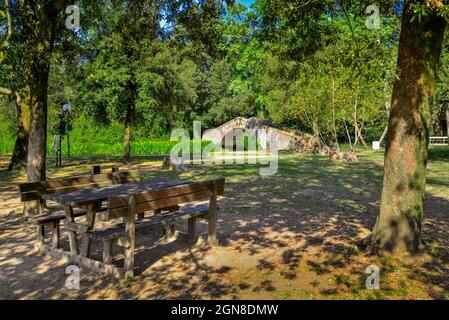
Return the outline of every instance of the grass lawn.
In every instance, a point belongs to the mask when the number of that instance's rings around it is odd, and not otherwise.
[[[81,290],[68,290],[63,287],[66,279],[64,261],[57,261],[33,252],[34,228],[23,221],[20,212],[21,208],[15,184],[26,179],[23,171],[10,174],[5,171],[6,161],[0,162],[0,292],[0,298],[101,298],[133,298],[150,299],[173,298],[196,299],[202,298],[231,299],[449,299],[449,147],[433,147],[430,152],[425,210],[426,219],[423,228],[424,249],[422,253],[408,261],[399,261],[393,257],[375,257],[359,251],[355,243],[369,234],[378,213],[383,170],[383,153],[368,151],[358,153],[359,162],[347,164],[318,156],[283,155],[280,160],[278,174],[271,176],[259,176],[259,166],[245,165],[195,166],[181,173],[159,171],[160,161],[135,163],[132,167],[139,168],[144,179],[150,179],[161,175],[182,179],[226,178],[225,196],[220,202],[221,211],[218,227],[220,247],[211,250],[200,244],[190,247],[177,240],[169,243],[145,242],[138,247],[136,264],[139,268],[138,275],[133,281],[119,281],[81,269]],[[71,163],[63,169],[49,168],[49,177],[88,173],[91,163]],[[366,268],[371,265],[377,265],[381,271],[380,291],[365,289]],[[206,225],[200,225],[200,231],[205,232]]]

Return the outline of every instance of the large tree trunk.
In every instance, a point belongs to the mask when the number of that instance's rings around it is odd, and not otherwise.
[[[30,131],[28,148],[27,177],[29,182],[42,181],[46,179],[46,153],[47,131],[47,90],[50,61],[45,61],[45,58],[38,56],[34,58],[32,69],[30,76],[31,101],[30,108]]]
[[[426,180],[426,169],[428,150],[428,139],[431,122],[431,113],[429,99],[434,93],[436,82],[436,76],[446,24],[445,20],[433,12],[421,19],[413,19],[412,2],[407,0],[404,5],[401,34],[399,47],[398,68],[399,80],[394,84],[386,150],[383,186],[380,213],[372,233],[371,243],[376,252],[404,252],[413,253],[419,249],[423,214],[423,208]],[[426,0],[418,1],[425,5]]]
[[[28,145],[30,124],[30,89],[28,85],[20,92],[16,92],[16,97],[17,119],[17,128],[15,145],[13,154],[8,167],[10,171],[19,166],[25,166],[27,162]]]
[[[27,12],[29,16],[27,23],[27,32],[31,32],[30,41],[32,53],[29,63],[29,71],[27,75],[27,79],[30,86],[30,130],[28,147],[27,174],[28,181],[41,181],[46,179],[46,153],[47,131],[47,101],[48,79],[55,32],[58,21],[58,15],[65,6],[68,1],[64,0],[49,1],[51,2],[35,1],[24,1],[21,3],[23,12]]]

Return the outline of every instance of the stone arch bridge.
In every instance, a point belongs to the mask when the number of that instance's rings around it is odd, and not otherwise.
[[[269,150],[276,149],[279,151],[288,151],[311,152],[316,148],[313,136],[305,134],[299,134],[288,130],[282,129],[274,125],[270,121],[258,118],[253,118],[247,119],[242,117],[238,117],[216,128],[208,130],[204,133],[202,139],[216,143],[214,144],[223,145],[226,149],[231,149],[235,148],[236,141],[244,134],[249,132],[256,137],[259,145],[262,150]]]

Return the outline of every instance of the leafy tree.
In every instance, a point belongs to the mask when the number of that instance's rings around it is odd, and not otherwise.
[[[88,44],[92,49],[92,55],[82,67],[85,79],[80,88],[80,103],[88,114],[95,116],[104,122],[117,121],[123,124],[125,129],[124,140],[124,160],[128,162],[131,152],[131,129],[136,123],[150,125],[149,132],[160,133],[167,132],[171,127],[182,124],[189,118],[197,99],[196,84],[199,74],[199,68],[191,56],[194,47],[200,46],[209,55],[213,51],[214,37],[214,28],[207,32],[205,28],[213,25],[220,13],[221,8],[216,2],[200,1],[152,1],[145,4],[139,3],[124,6],[119,1],[107,16],[107,31],[98,28],[90,32],[98,35],[95,40]],[[201,63],[204,59],[198,58],[196,63]],[[164,23],[170,26],[165,28]]]
[[[399,79],[394,84],[385,160],[384,177],[380,213],[373,231],[371,242],[374,249],[380,251],[398,251],[415,252],[420,249],[421,229],[424,212],[423,206],[426,182],[426,168],[428,153],[429,129],[431,125],[431,111],[430,98],[434,96],[436,85],[436,78],[446,25],[447,5],[441,1],[404,1],[398,63],[397,67]]]
[[[61,10],[66,7],[68,1],[25,1],[16,1],[11,4],[11,14],[13,22],[14,34],[13,44],[8,48],[11,54],[17,53],[17,66],[12,71],[13,77],[19,84],[16,92],[19,118],[18,140],[16,144],[16,149],[19,154],[14,153],[19,159],[23,161],[23,151],[27,151],[27,176],[29,181],[45,180],[46,174],[45,170],[46,154],[47,124],[47,106],[48,78],[50,67],[51,55],[56,41],[64,28],[64,23],[60,14]],[[29,133],[28,146],[26,150],[26,138]],[[27,119],[29,113],[29,130],[27,130]],[[12,161],[12,167],[18,161]]]

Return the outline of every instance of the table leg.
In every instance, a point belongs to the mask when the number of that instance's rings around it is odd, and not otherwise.
[[[188,219],[188,241],[193,243],[196,237],[197,231],[197,218],[195,217],[193,217]]]
[[[78,245],[76,233],[73,231],[68,231],[69,239],[70,250],[71,254],[78,254],[79,250]],[[73,208],[69,205],[65,205],[65,209],[66,219],[69,221],[73,222],[75,221],[73,213]]]
[[[217,236],[217,223],[218,219],[217,200],[217,187],[215,183],[213,185],[213,189],[210,196],[209,206],[208,223],[208,230],[209,228],[208,237],[208,244],[211,246],[216,246],[218,245]]]
[[[125,277],[134,277],[134,266],[135,244],[135,223],[136,205],[134,196],[130,196],[128,203],[128,213],[125,217],[125,248],[124,265]]]
[[[60,222],[58,221],[52,223],[52,243],[53,247],[59,249],[60,247]]]
[[[87,206],[86,225],[91,229],[94,227],[96,212],[98,209],[99,205],[97,204],[92,204]],[[83,237],[82,242],[81,251],[81,255],[85,257],[88,257],[90,252],[91,239],[90,238],[86,233]]]

